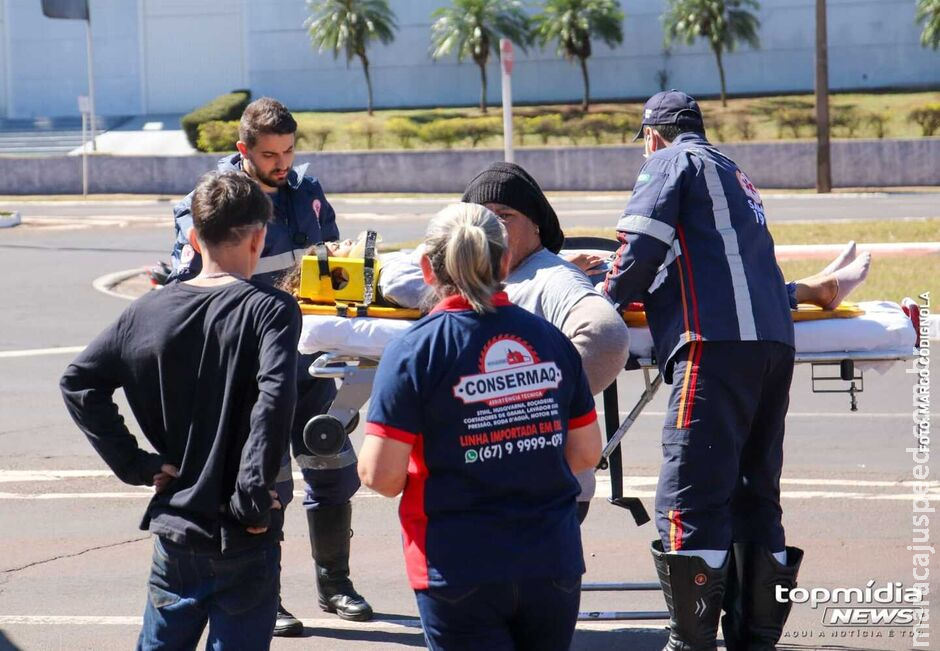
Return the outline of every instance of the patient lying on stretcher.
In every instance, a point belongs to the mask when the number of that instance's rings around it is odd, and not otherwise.
[[[816,274],[788,283],[788,291],[792,308],[801,303],[815,305],[825,309],[834,309],[867,278],[871,263],[871,254],[867,252],[858,255],[855,241],[850,241],[839,255]],[[382,255],[384,271],[379,280],[380,292],[385,299],[400,307],[417,308],[422,307],[422,298],[427,295],[427,288],[421,276],[417,261],[420,257],[420,249],[413,252],[395,252]],[[576,253],[559,257],[578,268],[590,277],[605,275],[607,258],[595,253]],[[358,257],[362,255],[362,241],[346,240],[325,243],[331,257]],[[299,277],[299,268],[285,279],[283,289],[295,293]],[[315,250],[311,247],[307,255],[315,255]]]

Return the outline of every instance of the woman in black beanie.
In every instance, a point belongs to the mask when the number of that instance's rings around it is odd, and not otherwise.
[[[469,183],[462,198],[464,202],[482,204],[500,217],[506,229],[510,255],[509,273],[505,280],[505,288],[511,302],[551,322],[570,339],[579,353],[592,393],[597,394],[604,390],[623,369],[629,354],[629,332],[620,315],[607,300],[597,292],[583,270],[557,255],[564,242],[564,235],[555,212],[535,179],[519,165],[496,161],[478,174]],[[579,516],[583,521],[595,490],[593,469],[577,474],[583,490],[578,498]]]

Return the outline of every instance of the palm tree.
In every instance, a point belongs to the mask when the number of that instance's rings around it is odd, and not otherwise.
[[[921,43],[923,47],[931,47],[936,50],[940,45],[940,0],[918,0],[916,15],[916,23],[925,22],[924,28],[921,35]]]
[[[587,60],[592,54],[591,37],[597,37],[611,48],[623,42],[623,23],[624,15],[617,0],[547,0],[544,4],[543,12],[534,16],[534,36],[543,48],[551,42],[556,42],[558,55],[570,60],[575,58],[579,59],[583,80],[584,93],[582,104],[582,111],[589,111],[590,89]]]
[[[719,71],[722,105],[727,107],[725,74],[722,59],[724,52],[733,52],[739,40],[756,49],[760,47],[758,32],[760,25],[759,20],[750,10],[758,10],[760,6],[757,0],[670,0],[664,19],[667,45],[677,39],[691,46],[698,37],[706,39],[715,56]]]
[[[373,115],[373,94],[369,68],[369,61],[366,51],[370,43],[377,40],[385,44],[392,43],[397,25],[395,15],[390,8],[387,0],[306,0],[311,14],[305,24],[313,45],[322,53],[327,50],[332,51],[335,60],[343,50],[348,65],[354,57],[358,57],[362,63],[368,90],[367,106],[369,115]]]
[[[518,46],[524,53],[531,40],[530,21],[519,0],[452,0],[452,6],[435,10],[433,14],[431,55],[435,60],[456,51],[458,63],[469,56],[480,69],[482,87],[480,102],[481,112],[487,112],[486,97],[487,87],[486,68],[491,52],[499,55],[499,39],[507,38]]]

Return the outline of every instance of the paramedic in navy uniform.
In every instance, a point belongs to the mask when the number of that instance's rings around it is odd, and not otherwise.
[[[604,289],[617,306],[643,300],[660,370],[672,389],[662,437],[663,460],[655,504],[659,539],[651,547],[671,617],[670,651],[715,649],[719,613],[724,603],[723,632],[727,649],[775,649],[791,605],[776,603],[774,585],[794,586],[803,551],[784,545],[779,485],[783,456],[784,426],[794,359],[794,336],[786,285],[775,259],[773,240],[766,227],[761,197],[744,172],[706,140],[701,111],[693,98],[676,90],[657,93],[646,103],[641,129],[647,157],[617,229],[621,244]]]
[[[340,239],[335,214],[317,178],[305,175],[307,165],[293,168],[296,122],[285,105],[271,98],[260,98],[247,106],[240,120],[238,153],[222,158],[218,163],[219,172],[243,172],[259,183],[274,204],[274,217],[269,223],[263,251],[253,279],[273,285],[300,260],[306,248],[313,243]],[[372,609],[363,597],[356,592],[349,577],[351,499],[360,486],[355,467],[356,457],[349,441],[341,454],[331,457],[313,457],[303,444],[302,429],[312,416],[326,412],[336,393],[333,380],[313,380],[307,371],[313,357],[303,355],[299,357],[298,380],[298,398],[292,431],[293,453],[305,481],[305,507],[320,607],[345,619],[361,621],[372,619]],[[190,242],[193,227],[190,193],[174,209],[176,240],[172,254],[173,269],[169,282],[195,277],[201,269],[201,258]],[[274,635],[291,636],[302,634],[303,624],[279,604]],[[291,501],[293,493],[290,459],[288,455],[278,479],[277,490],[284,507]]]
[[[595,466],[602,451],[593,400],[576,350],[558,328],[509,302],[501,286],[509,264],[504,228],[496,215],[480,205],[463,203],[446,207],[429,225],[421,264],[426,281],[435,288],[439,301],[433,311],[387,348],[377,371],[359,463],[359,475],[365,485],[390,498],[403,492],[400,509],[407,574],[416,597],[428,647],[433,650],[568,650],[576,623],[584,566],[576,504],[579,485],[573,473]]]

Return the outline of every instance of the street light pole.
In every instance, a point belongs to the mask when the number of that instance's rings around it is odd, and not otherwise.
[[[88,74],[89,105],[90,111],[90,126],[92,151],[97,151],[96,146],[96,115],[93,62],[93,51],[91,27],[90,12],[90,7],[86,25],[87,58]]]
[[[826,0],[816,0],[816,50],[815,93],[817,137],[817,176],[816,187],[818,193],[830,193],[832,188],[829,107],[829,96]]]
[[[512,44],[510,40],[504,38],[500,40],[502,92],[504,145],[504,158],[506,162],[514,163],[513,136],[513,119],[511,85],[511,76],[513,68],[514,57]]]

